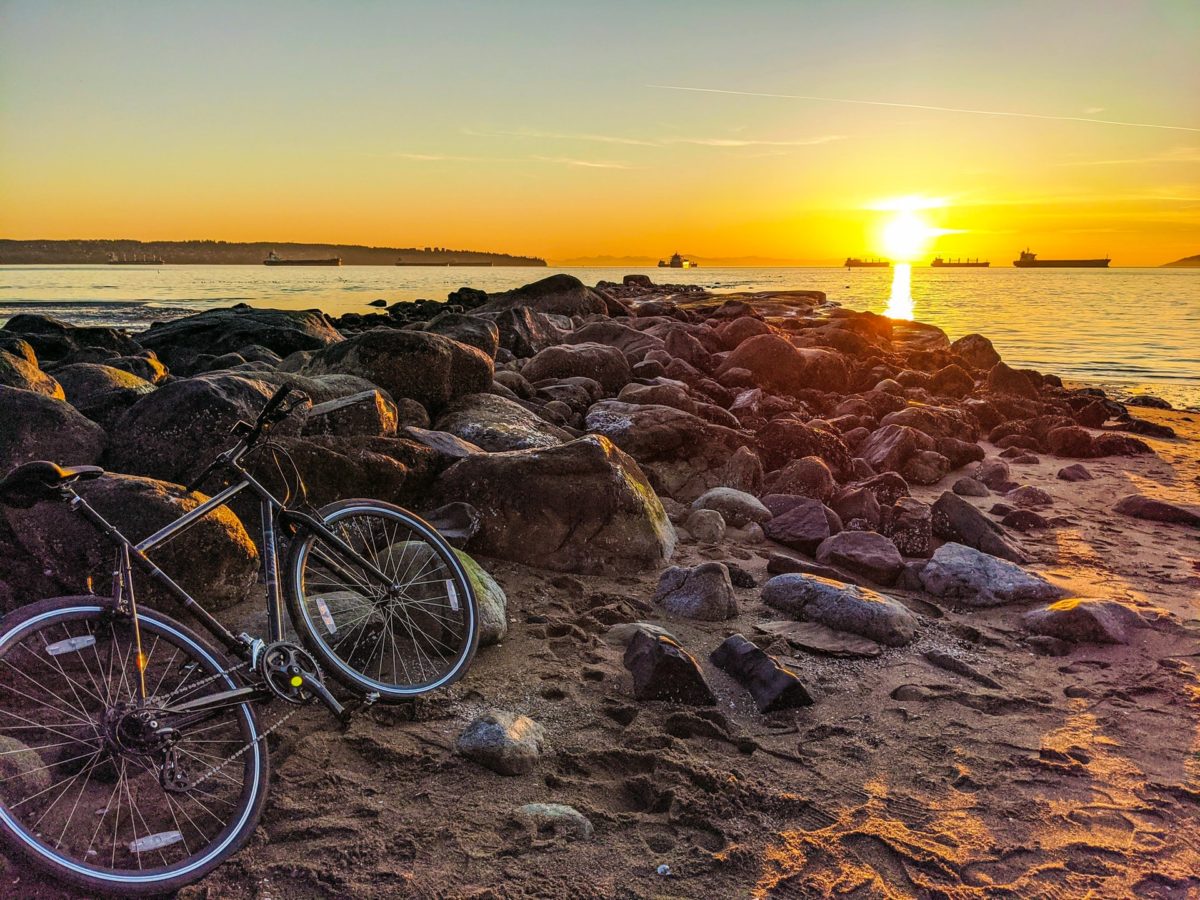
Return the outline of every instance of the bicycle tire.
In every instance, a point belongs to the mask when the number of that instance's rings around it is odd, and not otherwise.
[[[253,706],[245,702],[228,708],[231,714],[229,725],[248,746],[239,767],[244,777],[227,824],[194,853],[187,843],[189,813],[182,800],[175,800],[161,786],[150,765],[144,764],[127,780],[127,764],[135,755],[121,756],[107,750],[92,759],[88,779],[83,782],[62,832],[51,848],[48,835],[36,831],[61,798],[67,795],[89,764],[78,764],[79,771],[31,828],[29,821],[38,807],[21,814],[11,809],[33,800],[36,795],[10,803],[19,788],[5,789],[0,797],[0,838],[37,868],[71,885],[96,893],[130,896],[158,895],[175,891],[204,877],[242,848],[254,831],[267,798],[270,774],[266,745],[262,742]],[[64,634],[86,642],[86,634],[94,637],[90,648],[98,648],[106,626],[112,629],[112,648],[117,648],[117,629],[129,629],[128,621],[112,613],[111,601],[92,596],[50,598],[21,608],[0,619],[0,675],[17,683],[16,665],[23,664],[36,674],[33,648],[40,644],[47,656],[44,678],[53,678],[55,671],[61,672],[64,685],[76,681],[71,690],[83,710],[104,703],[101,693],[116,699],[123,693],[122,683],[113,679],[115,649],[110,650],[108,675],[100,668],[100,649],[95,649],[98,680],[90,680],[93,694],[80,673],[86,670],[92,679],[91,664],[85,659],[78,663],[69,656],[83,657],[88,651],[71,647],[64,651]],[[200,687],[182,689],[197,671],[196,681],[210,677],[216,691],[239,687],[231,673],[219,674],[231,666],[223,654],[202,636],[160,612],[147,609],[139,611],[139,624],[145,653],[142,663],[148,681],[157,678],[160,690],[166,682],[169,694],[187,697]],[[107,821],[114,796],[118,797],[113,829],[112,855],[115,859],[118,849],[137,860],[138,870],[109,868],[87,862],[91,844],[83,859],[71,856],[61,848],[93,775],[107,767],[116,784],[106,804],[92,814],[93,821],[100,816],[92,842]],[[31,721],[16,710],[22,708],[18,695],[40,703],[34,695],[8,690],[0,691],[0,724]],[[82,723],[68,717],[62,728],[83,730],[65,735],[74,742],[101,741],[102,723]],[[122,845],[118,840],[121,824],[121,784],[129,800],[128,816],[132,826],[133,844]],[[145,843],[154,838],[169,840],[176,848],[181,842],[188,856],[172,864],[161,848]],[[165,820],[164,809],[177,824],[180,832],[151,832],[148,816]],[[142,792],[150,787],[151,778],[161,793],[161,808],[142,802]],[[164,864],[142,869],[141,856],[158,853]],[[69,759],[60,759],[45,768],[70,774]],[[181,651],[185,654],[175,677],[181,681],[165,681]],[[205,838],[204,829],[192,820],[193,843]],[[48,746],[29,747],[23,743],[19,754],[48,751]],[[72,708],[47,703],[52,717]],[[31,725],[9,727],[27,740]],[[45,723],[43,718],[36,724],[39,730],[53,729],[59,723]],[[200,769],[211,766],[209,760],[196,756]],[[78,681],[73,680],[66,667],[75,664]],[[148,830],[146,835],[138,835],[138,818]],[[222,735],[209,725],[207,739]],[[215,806],[214,793],[205,790],[206,799]],[[204,739],[201,744],[220,744],[226,741]],[[160,643],[164,648],[157,662],[155,656]],[[166,660],[168,646],[176,649]],[[80,821],[82,833],[90,826]],[[75,752],[75,745],[60,753]],[[21,681],[25,691],[35,690]],[[176,809],[186,817],[183,821],[176,814]],[[173,857],[181,851],[168,849]],[[237,746],[231,735],[228,745]],[[81,697],[80,690],[94,698]],[[95,738],[86,733],[90,726]],[[129,787],[136,779],[136,789]],[[128,652],[123,665],[128,665]]]
[[[326,672],[358,694],[377,693],[381,703],[398,703],[451,685],[468,669],[479,643],[479,621],[477,601],[466,570],[453,549],[430,524],[403,508],[377,500],[353,499],[332,503],[318,510],[317,517],[332,531],[343,530],[341,537],[374,562],[389,575],[396,575],[410,554],[420,565],[417,574],[435,565],[434,578],[421,584],[445,583],[445,596],[413,598],[402,588],[403,599],[394,603],[401,610],[393,617],[383,612],[383,624],[372,623],[381,630],[377,675],[370,676],[371,659],[359,663],[355,658],[358,643],[347,652],[340,649],[352,633],[343,629],[343,639],[337,639],[334,613],[324,599],[337,597],[341,603],[354,607],[359,618],[374,616],[384,600],[365,596],[378,588],[378,579],[360,571],[350,572],[354,585],[340,584],[326,572],[323,577],[324,596],[309,590],[319,536],[304,528],[291,540],[285,572],[285,595],[293,624],[307,648],[317,657]],[[410,678],[409,661],[424,673],[429,656],[422,658],[421,641],[448,646],[415,624],[418,614],[439,630],[450,631],[455,653],[446,667],[423,679]],[[384,678],[384,635],[391,633],[392,678]],[[416,650],[407,660],[399,645],[406,641]],[[362,523],[370,520],[381,524],[367,524],[367,537],[362,535]],[[368,625],[359,623],[359,642]],[[409,559],[405,575],[417,564]],[[357,522],[358,533],[351,533],[350,524]],[[395,546],[406,547],[396,559]],[[324,540],[320,542],[321,553],[327,550]]]

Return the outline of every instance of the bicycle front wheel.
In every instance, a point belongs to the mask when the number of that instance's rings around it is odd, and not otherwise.
[[[239,687],[221,653],[185,626],[151,609],[140,613],[141,657],[131,617],[119,615],[92,596],[49,599],[17,610],[0,621],[0,832],[9,844],[46,872],[91,892],[128,896],[169,892],[196,881],[237,851],[253,832],[267,795],[268,763],[253,711],[247,703],[227,705],[202,718],[174,728],[166,708]]]
[[[479,637],[476,599],[464,567],[454,551],[429,523],[396,506],[373,500],[346,500],[322,508],[317,515],[337,541],[304,528],[292,542],[286,572],[288,604],[295,625],[305,643],[335,678],[360,693],[375,692],[383,702],[406,700],[448,686],[462,676],[474,656]]]

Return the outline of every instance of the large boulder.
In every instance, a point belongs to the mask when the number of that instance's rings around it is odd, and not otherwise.
[[[520,359],[533,356],[541,350],[560,342],[563,330],[551,317],[522,306],[489,315],[498,328],[499,345]]]
[[[439,314],[429,321],[424,330],[428,332],[445,336],[464,344],[478,348],[494,359],[498,351],[500,338],[498,327],[493,321],[483,317],[446,311]]]
[[[713,621],[720,621],[734,617],[739,613],[728,568],[720,562],[708,562],[692,568],[673,566],[663,572],[653,598],[654,602],[660,605],[669,613],[680,617]]]
[[[940,547],[920,571],[919,578],[926,591],[936,597],[957,601],[967,606],[988,607],[1016,601],[1053,601],[1062,597],[1063,591],[1035,573],[1028,572],[1015,564],[958,543],[947,543]]]
[[[716,510],[727,524],[734,527],[743,527],[752,523],[761,524],[772,519],[772,514],[760,500],[751,494],[728,487],[716,487],[707,491],[691,503],[693,510]]]
[[[1200,526],[1200,514],[1186,508],[1163,501],[1137,494],[1132,494],[1121,498],[1113,507],[1115,512],[1135,518],[1166,523]]]
[[[41,393],[0,385],[0,477],[19,464],[33,460],[45,459],[64,465],[79,465],[96,463],[104,448],[107,438],[101,427],[81,414],[64,401]]]
[[[585,420],[586,430],[605,436],[639,462],[664,493],[682,501],[690,501],[712,487],[719,485],[730,457],[740,448],[749,444],[749,439],[734,429],[711,423],[699,417],[669,406],[631,404],[613,400],[606,400],[595,404],[588,410]]]
[[[910,426],[892,422],[873,431],[857,449],[857,456],[865,460],[876,472],[900,472],[911,457],[921,451],[935,451],[937,442],[930,436]]]
[[[551,346],[541,351],[525,364],[521,373],[531,384],[546,380],[559,380],[572,377],[585,377],[593,379],[601,385],[608,394],[615,394],[632,379],[628,361],[619,349],[596,343],[586,342],[577,344]]]
[[[806,389],[829,391],[844,391],[848,385],[848,372],[844,358],[836,352],[820,349],[798,349],[785,338],[775,334],[762,334],[744,340],[726,356],[717,371],[718,376],[733,369],[743,369],[750,372],[758,386],[776,393],[793,394]]]
[[[865,588],[811,575],[792,573],[774,576],[762,588],[763,602],[796,618],[821,624],[838,631],[849,632],[889,646],[902,646],[911,642],[916,634],[917,618],[908,608],[894,599]]]
[[[982,335],[973,333],[964,336],[950,344],[950,350],[971,367],[976,370],[988,371],[1001,360],[1000,356],[995,350],[990,340]]]
[[[288,310],[255,308],[242,304],[228,308],[208,310],[165,323],[156,323],[137,337],[140,345],[152,350],[172,368],[181,362],[185,364],[201,353],[217,356],[234,352],[251,345],[262,347],[282,356],[298,351],[316,350],[342,341],[342,336],[319,310]]]
[[[988,373],[987,380],[988,389],[994,394],[1003,394],[1032,399],[1036,399],[1038,395],[1037,387],[1023,371],[1013,369],[1001,361],[994,364]]]
[[[674,552],[676,534],[662,506],[636,462],[605,437],[591,435],[557,447],[466,456],[441,475],[440,490],[445,499],[467,501],[480,512],[481,528],[469,546],[475,552],[560,571],[594,574],[636,571],[663,565]]]
[[[274,390],[263,381],[226,373],[220,373],[173,381],[146,395],[123,414],[112,429],[105,465],[117,471],[146,476],[180,484],[187,483],[209,464],[215,456],[232,442],[230,431],[237,421],[253,421]]]
[[[569,441],[573,438],[568,432],[540,418],[519,403],[491,393],[468,394],[455,400],[433,423],[436,430],[452,434],[486,450],[496,452],[552,447]]]
[[[1077,643],[1128,644],[1131,638],[1131,631],[1146,627],[1146,623],[1136,610],[1115,600],[1073,597],[1055,602],[1044,608],[1028,611],[1023,617],[1023,625],[1032,633]]]
[[[421,332],[377,328],[316,351],[303,366],[301,374],[312,376],[342,373],[360,377],[388,391],[393,399],[412,398],[435,414],[461,395],[486,392],[491,386],[494,373],[493,360],[483,351],[443,336]]]
[[[249,597],[258,585],[259,554],[240,520],[224,506],[198,521],[183,535],[148,553],[151,558],[209,611],[223,610]],[[34,557],[67,594],[86,593],[92,585],[106,586],[111,578],[115,547],[94,526],[63,504],[43,503],[26,510],[7,508],[3,513],[24,550]],[[93,481],[80,482],[75,489],[109,522],[136,543],[199,505],[206,497],[185,491],[179,486],[152,479],[108,473]],[[180,604],[149,577],[137,577],[137,599],[176,613]]]
[[[55,377],[62,386],[68,401],[78,408],[85,402],[103,394],[115,391],[130,391],[136,394],[145,394],[155,389],[154,385],[138,376],[121,369],[106,365],[93,363],[74,363],[66,365],[57,366],[54,371]]]
[[[0,332],[0,385],[40,393],[55,399],[65,399],[64,391],[57,380],[40,369],[34,350],[26,341],[13,337],[3,339],[3,332]]]
[[[838,566],[852,573],[862,575],[879,584],[892,585],[904,567],[904,561],[894,543],[885,536],[869,531],[843,531],[824,540],[816,550],[816,559],[822,564]]]
[[[327,434],[350,437],[355,436],[394,436],[400,419],[397,406],[379,390],[373,389],[315,404],[308,411],[303,424],[304,434]]]
[[[1028,562],[1028,557],[1024,550],[1007,537],[1003,529],[968,502],[950,491],[945,491],[932,506],[932,532],[944,539],[976,549],[988,554],[1017,563]]]
[[[107,326],[77,326],[37,313],[21,313],[10,318],[3,326],[3,331],[18,336],[31,345],[37,356],[42,362],[57,360],[81,350],[92,349],[111,351],[118,355],[134,355],[142,349],[138,342],[122,331]]]
[[[661,338],[613,320],[602,320],[590,322],[564,336],[562,341],[567,344],[598,343],[617,348],[633,363],[641,361],[650,351],[664,348],[664,342]]]
[[[575,277],[564,273],[559,273],[513,290],[488,295],[487,302],[473,311],[481,313],[499,312],[516,307],[526,307],[537,312],[556,314],[564,316],[586,316],[594,314],[607,314],[608,306],[602,296]]]

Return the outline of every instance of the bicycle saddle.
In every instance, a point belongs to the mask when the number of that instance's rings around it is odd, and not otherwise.
[[[0,504],[21,508],[29,508],[39,502],[60,499],[59,488],[76,480],[90,480],[104,474],[104,469],[94,466],[62,467],[50,461],[32,461],[14,468],[0,483]]]

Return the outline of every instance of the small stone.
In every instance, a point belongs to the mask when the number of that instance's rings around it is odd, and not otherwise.
[[[1129,644],[1131,630],[1146,627],[1145,622],[1135,609],[1113,600],[1075,597],[1061,600],[1043,609],[1028,611],[1023,618],[1023,623],[1028,630],[1034,633],[1077,643]]]
[[[836,630],[850,632],[890,646],[902,646],[911,642],[915,635],[917,624],[916,616],[904,605],[893,599],[865,588],[831,580],[802,574],[783,574],[771,578],[762,589],[762,602],[797,618],[820,623]]]
[[[989,490],[987,486],[980,481],[974,478],[965,476],[955,481],[951,489],[956,494],[960,496],[971,497],[985,497],[989,495]]]
[[[654,602],[660,604],[670,614],[688,618],[712,621],[720,621],[737,616],[738,608],[728,570],[720,562],[708,562],[692,568],[673,566],[663,572],[653,598]]]
[[[902,557],[892,541],[880,534],[862,531],[845,531],[828,538],[819,545],[816,554],[817,561],[827,565],[835,565],[864,576],[877,583],[887,585],[894,583],[904,564]]]
[[[1063,591],[1040,576],[1026,571],[1017,565],[972,548],[956,543],[948,543],[939,547],[920,575],[925,590],[936,597],[958,601],[968,606],[988,607],[1010,602],[1029,600],[1048,601],[1060,599]]]
[[[1180,506],[1140,495],[1134,494],[1121,498],[1113,508],[1117,513],[1140,519],[1173,524],[1182,524],[1200,527],[1200,515]]]
[[[522,775],[532,771],[545,745],[544,729],[528,717],[498,710],[493,710],[479,716],[470,723],[459,736],[456,747],[461,755],[501,775]]]
[[[562,836],[573,839],[588,839],[594,834],[594,828],[590,820],[577,810],[569,805],[550,803],[531,803],[519,807],[515,812],[517,818],[531,826],[535,832],[551,832],[556,836]]]
[[[1024,532],[1032,530],[1038,530],[1047,528],[1049,524],[1045,518],[1032,510],[1028,509],[1016,509],[1009,512],[1002,518],[1001,523],[1005,527]]]
[[[740,634],[734,634],[725,640],[709,657],[714,665],[731,675],[751,693],[761,713],[812,705],[814,701],[797,676]]]
[[[685,528],[695,539],[704,543],[716,543],[722,540],[726,533],[725,522],[720,513],[712,509],[694,509],[688,516],[685,522]]]
[[[635,633],[628,645],[623,659],[625,667],[632,673],[634,685],[634,696],[640,700],[667,700],[693,705],[708,705],[715,702],[715,698],[707,684],[696,660],[675,641],[663,636],[653,637],[641,631]]]
[[[1036,487],[1027,485],[1010,490],[1004,495],[1006,500],[1018,508],[1029,509],[1043,508],[1053,505],[1053,498],[1045,491]]]
[[[1086,467],[1081,464],[1074,464],[1060,469],[1057,474],[1058,479],[1069,482],[1078,482],[1082,481],[1093,480],[1094,477]]]

